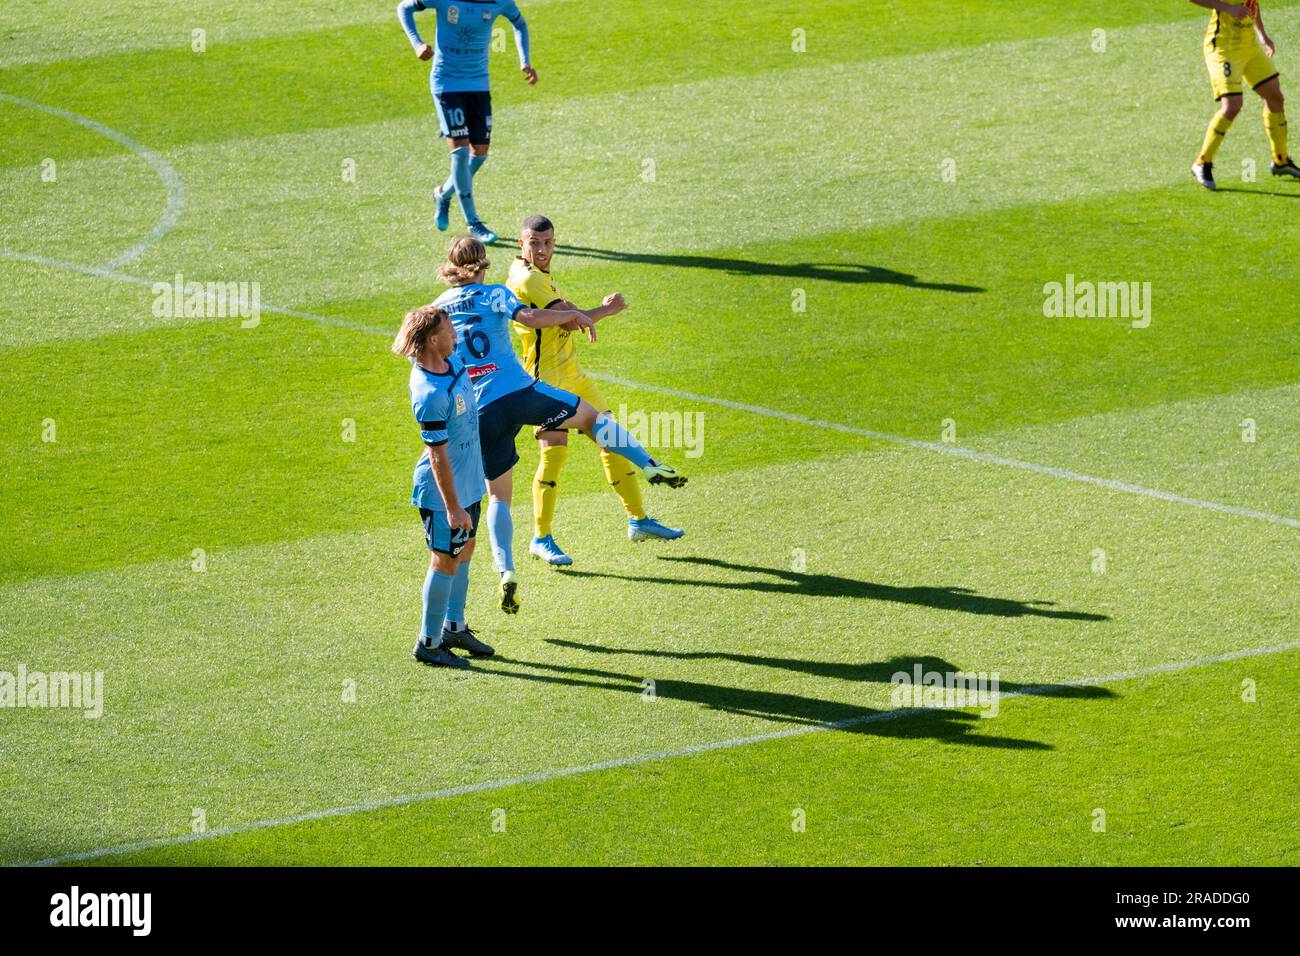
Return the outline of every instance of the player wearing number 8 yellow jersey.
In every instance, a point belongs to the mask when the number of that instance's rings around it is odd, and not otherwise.
[[[1214,94],[1221,106],[1209,125],[1201,152],[1192,168],[1194,176],[1201,185],[1212,190],[1217,188],[1213,177],[1213,159],[1229,128],[1241,109],[1244,82],[1264,100],[1264,124],[1271,150],[1271,173],[1300,179],[1300,170],[1291,159],[1287,143],[1287,127],[1279,78],[1272,62],[1275,48],[1264,27],[1257,0],[1236,4],[1218,0],[1190,0],[1195,4],[1211,10],[1211,17],[1204,40],[1204,55]]]
[[[599,389],[579,365],[574,341],[581,330],[574,324],[540,329],[514,323],[524,348],[524,367],[537,380],[580,396],[601,412],[610,410]],[[520,240],[521,254],[512,264],[506,284],[519,300],[529,307],[578,309],[560,294],[550,270],[555,244],[553,224],[544,216],[533,216],[525,220]],[[572,559],[556,545],[551,529],[558,493],[558,478],[568,453],[568,431],[539,429],[540,460],[534,483],[535,535],[530,545],[530,554],[554,566],[572,565]],[[646,516],[635,471],[623,457],[600,451],[606,478],[619,496],[628,515],[628,536],[632,541],[679,538],[685,533]],[[584,312],[595,322],[620,312],[626,307],[621,294],[607,295],[600,306]],[[594,327],[586,331],[592,342],[597,338]]]

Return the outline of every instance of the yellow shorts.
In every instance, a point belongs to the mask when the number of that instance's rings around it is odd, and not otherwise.
[[[577,370],[567,369],[542,375],[541,380],[552,386],[574,393],[595,407],[598,412],[610,410],[604,398],[592,379],[579,368]],[[538,429],[533,434],[538,435]]]
[[[1205,50],[1205,61],[1210,77],[1215,99],[1231,94],[1242,94],[1244,81],[1252,90],[1278,75],[1272,61],[1265,53],[1262,46],[1257,42],[1235,50],[1216,47],[1207,43]]]

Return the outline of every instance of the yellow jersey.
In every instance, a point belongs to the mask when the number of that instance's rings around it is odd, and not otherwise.
[[[524,366],[533,377],[553,383],[577,372],[577,356],[572,333],[559,327],[535,329],[513,321],[514,327],[524,347]],[[520,257],[516,257],[512,263],[506,285],[527,308],[547,308],[564,298],[557,288],[550,272],[539,269]]]
[[[1229,50],[1236,51],[1252,45],[1256,42],[1254,30],[1255,18],[1258,12],[1258,0],[1244,0],[1243,5],[1247,7],[1250,15],[1239,19],[1231,17],[1213,9],[1205,36],[1205,45],[1207,49]]]

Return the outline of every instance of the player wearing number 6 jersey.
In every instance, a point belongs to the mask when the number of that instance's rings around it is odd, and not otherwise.
[[[590,329],[593,319],[579,311],[526,307],[506,286],[483,283],[490,264],[483,243],[469,236],[455,239],[438,276],[451,287],[432,304],[448,312],[457,335],[457,354],[468,368],[479,410],[479,437],[490,500],[486,519],[496,565],[501,575],[500,604],[505,613],[516,613],[519,606],[512,548],[513,529],[510,514],[513,466],[519,461],[514,442],[520,428],[529,424],[545,430],[577,428],[601,447],[622,456],[635,465],[650,482],[681,488],[687,479],[668,466],[655,462],[622,425],[576,395],[535,380],[520,364],[511,342],[511,320],[535,329],[571,324],[574,329]]]
[[[1271,61],[1276,48],[1265,30],[1257,0],[1247,0],[1243,3],[1230,3],[1223,0],[1189,0],[1212,11],[1204,42],[1204,56],[1215,97],[1221,104],[1207,130],[1201,152],[1192,167],[1194,178],[1206,188],[1214,191],[1213,160],[1226,134],[1242,107],[1243,81],[1264,100],[1263,120],[1271,151],[1271,172],[1276,176],[1289,176],[1300,180],[1300,168],[1292,161],[1288,149],[1284,101],[1278,74]]]
[[[489,55],[493,25],[498,17],[505,17],[513,27],[520,68],[530,85],[537,84],[537,73],[530,63],[529,32],[525,21],[514,0],[404,0],[396,7],[400,23],[419,60],[433,59],[430,82],[441,133],[450,147],[451,175],[434,193],[437,229],[447,230],[452,199],[458,197],[471,234],[485,243],[495,242],[496,234],[480,221],[472,190],[474,176],[487,159],[492,129],[491,99],[489,89]],[[415,24],[415,12],[433,11],[437,20],[434,49],[424,42]]]

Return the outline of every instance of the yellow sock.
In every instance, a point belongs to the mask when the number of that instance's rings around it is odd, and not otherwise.
[[[1280,165],[1285,163],[1289,158],[1287,138],[1287,125],[1284,113],[1280,112],[1274,113],[1265,108],[1263,114],[1265,131],[1269,140],[1273,156],[1273,162]]]
[[[638,519],[644,518],[646,514],[643,505],[636,469],[626,458],[602,449],[601,454],[602,464],[608,481],[620,498],[629,516]]]
[[[1233,121],[1220,113],[1216,113],[1208,127],[1198,162],[1204,163],[1212,162],[1216,153]]]
[[[533,495],[535,522],[535,533],[537,537],[544,537],[550,534],[558,493],[558,477],[569,452],[568,445],[542,446],[540,460],[533,487]]]

